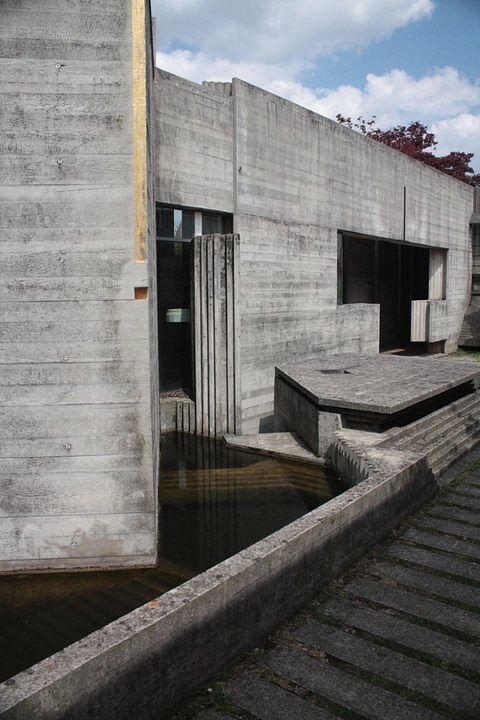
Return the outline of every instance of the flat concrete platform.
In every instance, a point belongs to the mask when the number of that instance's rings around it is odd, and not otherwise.
[[[472,381],[478,383],[480,376],[479,364],[475,362],[387,355],[337,355],[329,358],[321,357],[276,367],[277,377],[294,387],[320,407],[326,409],[363,411],[391,415]]]
[[[289,432],[280,432],[276,433],[270,433],[243,435],[224,435],[224,441],[229,448],[253,452],[260,454],[299,461],[308,462],[320,465],[325,465],[325,459],[316,455],[302,442],[300,438],[293,433]]]

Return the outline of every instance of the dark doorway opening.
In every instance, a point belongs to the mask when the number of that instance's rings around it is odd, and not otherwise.
[[[339,303],[375,303],[380,305],[380,351],[410,346],[411,328],[411,303],[415,300],[425,300],[429,298],[429,264],[430,252],[428,248],[356,236],[342,235],[339,240]]]
[[[178,207],[157,205],[157,287],[158,309],[159,361],[160,391],[164,397],[187,397],[194,398],[193,367],[193,343],[191,317],[191,241],[196,235],[232,232],[233,219],[231,215]]]

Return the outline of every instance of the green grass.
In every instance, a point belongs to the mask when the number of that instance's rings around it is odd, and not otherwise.
[[[464,349],[460,349],[448,356],[454,359],[456,358],[464,360],[480,361],[480,351],[468,350]]]

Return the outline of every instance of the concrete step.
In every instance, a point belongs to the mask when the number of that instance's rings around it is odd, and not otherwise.
[[[466,425],[480,424],[480,405],[476,414],[472,412],[467,414],[459,415],[453,418],[447,418],[431,427],[404,439],[395,446],[399,449],[407,449],[413,445],[420,447],[434,444],[442,437],[453,434],[459,428]]]
[[[401,442],[410,438],[414,435],[418,435],[425,431],[440,427],[447,422],[465,414],[471,413],[475,414],[480,413],[480,393],[474,393],[432,413],[414,422],[409,425],[392,432],[389,438],[385,440],[386,443]]]
[[[466,420],[464,417],[462,421],[449,428],[446,428],[444,433],[437,438],[436,442],[429,442],[425,447],[428,457],[431,462],[435,461],[439,456],[443,455],[445,449],[450,448],[454,451],[461,446],[464,440],[475,438],[478,434],[480,426],[480,420],[475,420],[466,424]]]
[[[376,576],[381,579],[386,579],[388,583],[392,581],[411,590],[420,591],[423,595],[437,599],[442,602],[446,601],[470,606],[478,612],[480,601],[480,593],[477,587],[464,582],[460,582],[450,579],[446,583],[444,578],[432,573],[427,570],[408,567],[393,562],[377,561],[368,568],[368,573]],[[448,532],[447,523],[440,521],[438,529],[444,532]]]
[[[445,427],[441,434],[427,438],[421,443],[410,442],[408,445],[402,446],[406,449],[414,448],[426,454],[433,470],[446,459],[452,462],[462,456],[464,452],[475,445],[479,436],[480,426],[480,420],[474,420],[465,425],[466,418],[461,418],[454,425]]]
[[[416,591],[404,589],[398,586],[388,585],[379,580],[359,579],[347,584],[344,589],[350,596],[363,599],[381,606],[402,612],[414,618],[425,620],[447,630],[461,632],[471,641],[480,639],[480,616],[477,612],[469,611],[424,596]]]
[[[437,458],[431,467],[434,474],[437,477],[446,471],[453,463],[461,458],[470,451],[475,448],[479,441],[472,441],[470,442],[466,441],[462,445],[462,447],[457,449],[454,454],[447,450],[440,458]]]
[[[444,551],[467,560],[476,562],[480,561],[480,546],[478,543],[465,540],[457,540],[453,543],[451,538],[433,531],[426,530],[416,527],[412,527],[405,531],[402,536],[403,539],[430,549]]]
[[[429,516],[479,526],[480,524],[480,510],[469,507],[467,510],[462,507],[454,507],[449,504],[446,505],[442,503],[440,498],[438,503],[429,507],[426,511]],[[468,500],[468,496],[460,496]]]
[[[372,608],[359,602],[345,600],[336,596],[327,601],[321,608],[322,613],[338,621],[342,621],[350,627],[369,633],[373,637],[377,637],[398,644],[402,646],[447,662],[455,667],[460,667],[478,673],[478,647],[458,639],[423,626],[415,624],[393,614],[387,609],[382,609],[378,607]]]
[[[478,443],[478,440],[472,440],[464,439],[466,440],[453,450],[448,448],[440,455],[433,460],[430,465],[434,474],[437,476],[443,472],[455,462],[472,450],[473,450]]]
[[[418,692],[443,704],[468,713],[474,708],[480,708],[480,687],[476,684],[394,650],[382,646],[371,640],[356,636],[344,629],[334,627],[309,619],[293,633],[294,638],[307,647],[326,654],[352,666],[361,668],[365,672],[386,678],[413,691]]]
[[[472,581],[480,582],[480,566],[478,563],[460,559],[438,552],[429,550],[400,542],[395,542],[386,549],[386,554],[391,557],[431,569],[439,570],[467,581]]]
[[[395,441],[399,441],[406,437],[410,438],[413,434],[421,431],[424,429],[430,429],[447,420],[451,417],[457,416],[474,408],[480,408],[480,392],[475,392],[448,405],[435,411],[403,428],[401,428],[394,432],[385,442],[389,443]]]
[[[269,653],[263,662],[269,670],[279,677],[289,681],[320,698],[324,698],[343,709],[342,716],[345,717],[347,713],[375,720],[382,720],[387,717],[391,720],[407,720],[408,718],[418,720],[440,720],[440,715],[435,712],[393,692],[363,679],[344,669],[311,656],[301,650],[277,647]],[[279,718],[283,716],[277,714],[273,717]]]
[[[480,395],[476,394],[474,398],[460,407],[457,406],[454,411],[451,405],[441,410],[445,411],[434,419],[435,413],[417,422],[422,424],[414,423],[404,430],[400,435],[396,435],[387,442],[399,449],[405,448],[413,443],[421,443],[440,434],[443,434],[457,425],[467,417],[480,420]]]
[[[432,467],[433,472],[437,475],[446,470],[453,462],[461,457],[466,453],[474,448],[480,441],[480,436],[476,435],[465,439],[461,444],[456,447],[454,452],[447,448],[443,454],[435,458]]]
[[[426,516],[418,520],[418,527],[451,535],[455,535],[463,539],[468,540],[480,541],[480,527],[460,522],[442,519],[429,516]],[[480,590],[475,589],[476,594],[480,602]]]

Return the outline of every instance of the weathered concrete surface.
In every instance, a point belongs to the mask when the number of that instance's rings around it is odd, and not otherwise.
[[[134,209],[134,160],[138,143],[146,142],[147,126],[142,124],[133,143],[132,106],[134,92],[146,86],[145,67],[132,84],[132,0],[75,2],[44,1],[37,3],[2,0],[0,14],[0,91],[2,99],[0,118],[0,333],[0,571],[95,566],[152,564],[156,553],[155,501],[156,459],[151,437],[158,413],[150,387],[155,388],[155,339],[149,333],[155,326],[154,248],[150,244],[150,300],[134,300],[134,288],[149,286],[147,263],[135,262],[135,210],[146,211],[147,197]],[[153,234],[150,220],[141,239]],[[145,46],[145,28],[137,40]],[[135,0],[135,5],[145,12],[142,0]],[[147,187],[148,167],[143,167]]]
[[[239,281],[240,239],[238,235],[226,234],[196,236],[192,242],[192,298],[194,365],[195,409],[196,434],[212,437],[221,437],[226,432],[241,433],[240,352],[240,319],[238,310],[240,293]]]
[[[242,432],[249,433],[272,428],[274,366],[313,354],[359,353],[372,354],[378,352],[379,326],[378,306],[371,304],[337,305],[337,231],[448,249],[446,302],[438,306],[432,329],[445,340],[447,353],[455,349],[469,295],[471,264],[469,225],[473,202],[473,189],[404,155],[303,108],[234,78],[233,83],[190,83],[161,71],[156,82],[157,104],[157,201],[234,213],[234,231],[241,236],[242,333],[241,342]]]
[[[337,431],[342,428],[342,418],[337,412],[321,412],[316,402],[312,400],[302,387],[293,386],[285,376],[276,369],[274,405],[274,426],[276,430],[289,430],[296,433],[305,443],[309,449],[317,455],[328,455],[328,449]]]
[[[437,469],[444,466],[450,453],[450,463],[475,444],[479,421],[479,395],[472,389],[479,386],[480,365],[475,362],[387,355],[369,356],[338,355],[330,358],[317,358],[289,364],[276,369],[274,418],[276,429],[287,429],[296,433],[314,453],[326,456],[336,436],[357,438],[363,444],[374,444],[407,449],[413,447],[427,455]],[[344,430],[352,422],[379,429],[376,434],[369,432]],[[433,412],[429,401],[445,406]],[[457,399],[459,394],[468,392],[467,396],[453,402],[452,391]],[[388,424],[405,426],[382,431]],[[404,413],[414,413],[412,418],[421,418],[415,422]]]
[[[234,142],[232,130],[233,117],[230,84],[225,84],[226,93],[222,84],[200,85],[157,69],[155,81],[156,136],[156,201],[226,212],[234,213],[233,174]]]
[[[400,450],[407,449],[424,454],[437,479],[441,478],[447,467],[473,449],[480,441],[480,393],[477,391],[457,400],[402,428],[393,428],[380,436],[379,446]],[[353,435],[350,431],[342,430],[342,436]]]
[[[467,347],[480,347],[480,237],[480,188],[476,187],[474,190],[474,196],[473,213],[471,219],[472,266],[472,293],[469,304],[462,327],[459,340],[459,345]]]
[[[232,659],[266,636],[282,620],[288,617],[393,527],[403,517],[435,493],[436,485],[423,459],[411,454],[389,452],[390,464],[384,465],[385,473],[374,462],[369,465],[369,477],[351,489],[265,539],[187,582],[0,686],[0,717],[22,719],[99,718],[166,718],[172,707]]]
[[[228,678],[210,685],[210,693],[202,692],[194,703],[175,716],[175,720],[215,718],[215,712],[227,720],[231,720],[244,710],[260,720],[300,718],[326,720],[349,717],[350,713],[370,719],[424,720],[473,720],[480,715],[480,603],[478,561],[463,554],[459,540],[464,533],[478,528],[480,516],[477,512],[475,521],[462,523],[462,528],[431,533],[432,538],[443,538],[442,551],[426,537],[412,536],[412,529],[405,529],[373,552],[371,557],[354,568],[326,595],[321,595],[270,640],[267,647],[259,647],[231,671]],[[478,450],[454,483],[455,494],[467,494],[480,485],[478,466],[480,455]],[[415,527],[422,526],[427,517],[452,506],[444,504],[453,493],[446,492],[408,521]]]
[[[465,317],[459,339],[459,345],[463,347],[476,348],[480,348],[480,295],[476,294],[471,296],[471,298]]]
[[[288,432],[277,432],[275,433],[263,433],[252,435],[225,435],[224,440],[227,446],[233,449],[239,449],[262,454],[309,462],[322,465],[326,462],[325,458],[320,457],[312,452],[294,433]]]
[[[316,358],[277,367],[277,374],[303,393],[317,405],[341,410],[346,409],[362,410],[391,415],[420,402],[434,397],[448,390],[472,381],[477,385],[480,380],[480,364],[476,362],[399,356],[381,354],[377,356],[341,355],[330,358]]]

